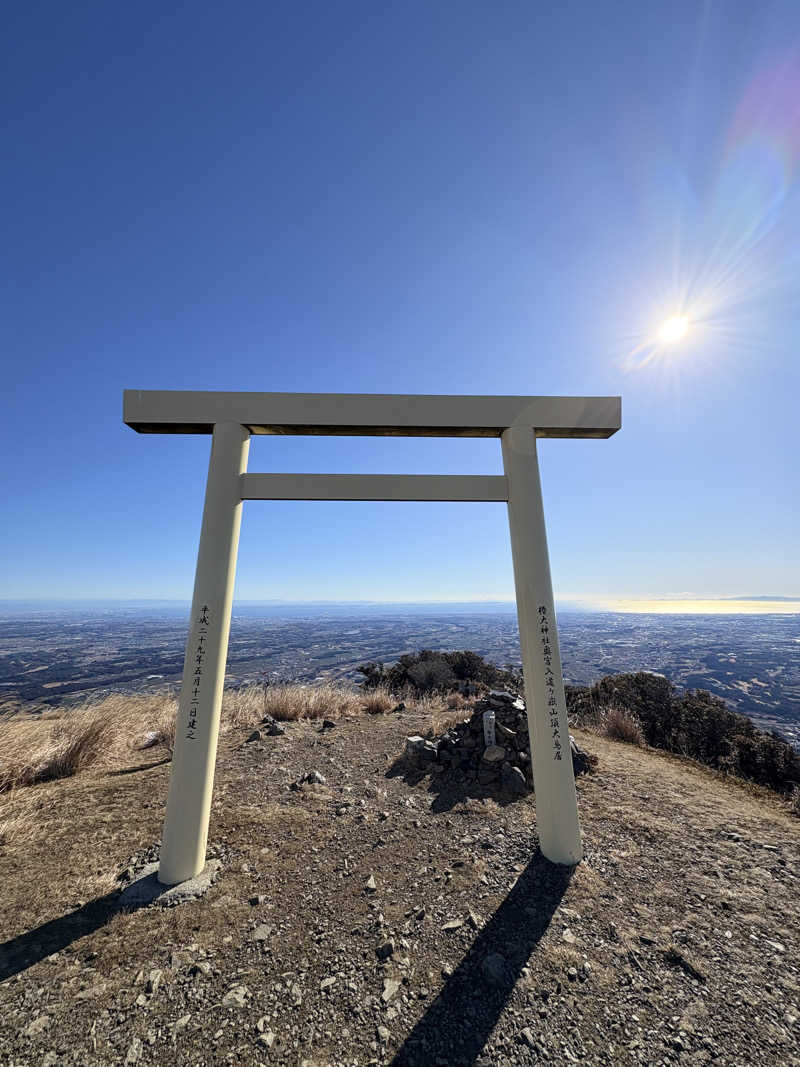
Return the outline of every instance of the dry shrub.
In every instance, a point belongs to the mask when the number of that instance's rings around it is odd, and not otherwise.
[[[796,785],[793,789],[790,798],[790,812],[794,815],[800,817],[800,785]]]
[[[613,706],[608,708],[605,720],[605,728],[606,736],[613,740],[631,744],[640,747],[644,745],[644,736],[640,722],[636,717],[626,710],[617,706]]]
[[[395,705],[395,701],[387,688],[383,687],[378,687],[368,691],[360,700],[362,708],[370,714],[377,714],[388,710]]]
[[[455,710],[464,708],[467,704],[467,702],[462,694],[455,692],[448,695],[446,703],[448,708]]]

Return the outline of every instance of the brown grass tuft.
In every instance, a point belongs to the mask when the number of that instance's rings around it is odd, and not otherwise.
[[[335,720],[345,714],[353,714],[358,712],[360,707],[359,695],[354,691],[330,684],[315,686],[293,684],[270,686],[264,692],[264,714],[270,715],[278,721],[294,721],[300,719],[319,719],[325,717]]]
[[[375,714],[387,711],[394,706],[396,702],[386,687],[378,687],[368,691],[361,697],[361,705],[364,710],[371,714]]]
[[[631,744],[641,748],[645,743],[643,731],[639,720],[628,711],[619,707],[613,706],[608,708],[605,720],[605,735],[612,740]]]

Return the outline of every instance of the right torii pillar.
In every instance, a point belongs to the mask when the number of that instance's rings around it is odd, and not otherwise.
[[[536,818],[541,850],[545,857],[555,863],[574,865],[580,861],[583,854],[570,746],[567,713],[550,570],[536,443],[535,430],[522,426],[513,426],[502,432],[502,451],[508,494],[508,509],[530,745],[536,804]]]

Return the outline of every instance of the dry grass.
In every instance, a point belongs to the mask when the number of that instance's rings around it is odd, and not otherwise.
[[[376,714],[384,712],[395,706],[397,702],[387,688],[383,687],[378,687],[368,691],[361,697],[361,704],[364,710],[371,714]]]
[[[641,725],[637,718],[626,710],[612,705],[608,710],[605,719],[605,734],[609,739],[634,745],[638,747],[644,746],[645,740]]]
[[[356,691],[329,684],[318,686],[292,685],[281,685],[271,686],[264,691],[265,714],[270,715],[279,721],[294,721],[300,719],[338,718],[345,714],[355,714],[360,710],[362,702],[360,695]]]
[[[173,754],[178,702],[174,694],[161,692],[152,694],[116,694],[69,709],[60,709],[36,716],[8,715],[0,716],[0,794],[50,780],[68,777],[91,770],[104,771],[123,769],[141,761],[141,751],[152,750],[155,757]],[[395,702],[384,688],[367,694],[348,687],[329,684],[317,686],[290,684],[265,687],[257,685],[224,692],[220,731],[255,725],[268,715],[280,721],[331,719],[368,710],[388,710]],[[2,833],[16,833],[11,822]]]
[[[3,802],[0,806],[0,847],[23,843],[32,837],[37,824],[37,817],[30,799],[32,794],[17,790],[12,790],[4,795]]]

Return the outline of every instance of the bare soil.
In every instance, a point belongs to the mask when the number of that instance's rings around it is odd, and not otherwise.
[[[288,724],[285,735],[246,744],[249,727],[229,732],[220,751],[209,851],[224,862],[220,878],[202,899],[170,909],[114,910],[125,871],[156,857],[170,766],[163,761],[36,786],[36,829],[31,839],[0,847],[0,1063],[7,1065],[103,1064],[428,1065],[635,1064],[800,1065],[800,824],[773,799],[673,757],[577,733],[579,744],[599,757],[598,770],[578,781],[586,857],[574,871],[553,867],[538,853],[534,798],[515,800],[406,773],[400,757],[405,736],[429,727],[431,715],[413,710],[343,719],[331,730],[305,720]],[[320,771],[326,784],[292,788],[303,772]]]

